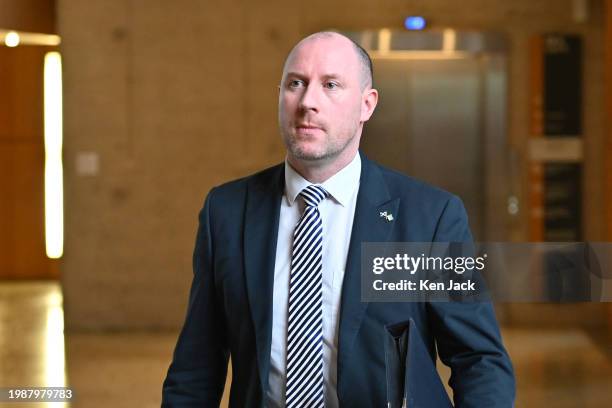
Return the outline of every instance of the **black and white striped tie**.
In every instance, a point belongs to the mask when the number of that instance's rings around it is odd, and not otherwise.
[[[322,222],[318,207],[319,203],[329,195],[321,186],[311,185],[302,190],[300,194],[306,205],[304,212],[295,229],[293,239],[293,249],[290,275],[287,341],[287,365],[286,408],[298,408],[324,407],[323,363],[322,312]]]

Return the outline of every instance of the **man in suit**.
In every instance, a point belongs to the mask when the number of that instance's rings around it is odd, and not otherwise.
[[[453,370],[450,381],[456,407],[512,407],[515,387],[512,367],[501,340],[492,305],[485,302],[361,303],[360,254],[362,242],[452,242],[472,240],[463,204],[456,196],[382,167],[368,160],[358,149],[363,126],[373,113],[379,96],[372,86],[372,64],[366,52],[346,37],[332,32],[319,32],[304,39],[295,46],[286,60],[279,90],[279,128],[287,148],[285,163],[212,189],[200,214],[193,264],[194,274],[186,319],[163,388],[163,407],[218,407],[223,390],[230,355],[232,367],[230,407],[386,407],[384,326],[413,318],[434,362],[437,356]],[[394,216],[392,221],[379,215],[385,211]]]

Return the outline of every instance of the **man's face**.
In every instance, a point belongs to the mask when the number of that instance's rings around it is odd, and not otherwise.
[[[339,36],[312,37],[299,44],[292,52],[286,62],[280,87],[279,102],[279,127],[290,156],[295,159],[305,161],[328,160],[332,161],[343,153],[357,151],[363,122],[368,119],[371,112],[366,112],[364,120],[364,91],[362,87],[362,67],[353,45],[345,38]]]

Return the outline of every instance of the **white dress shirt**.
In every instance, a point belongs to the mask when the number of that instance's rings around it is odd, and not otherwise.
[[[344,168],[321,184],[330,195],[318,205],[322,220],[323,232],[322,250],[323,274],[322,302],[323,320],[323,361],[325,396],[325,407],[335,408],[339,406],[337,395],[337,373],[338,333],[341,291],[352,228],[361,170],[361,157],[357,153],[354,159]],[[285,160],[285,192],[281,204],[274,273],[272,331],[268,398],[269,408],[285,407],[286,367],[286,346],[289,280],[294,230],[304,209],[304,200],[297,195],[311,183],[299,175]]]

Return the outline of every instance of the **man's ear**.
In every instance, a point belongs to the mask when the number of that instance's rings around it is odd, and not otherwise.
[[[360,118],[361,122],[366,122],[370,118],[374,111],[377,104],[378,98],[378,92],[375,88],[370,88],[365,90],[363,95],[361,112],[361,116]]]

